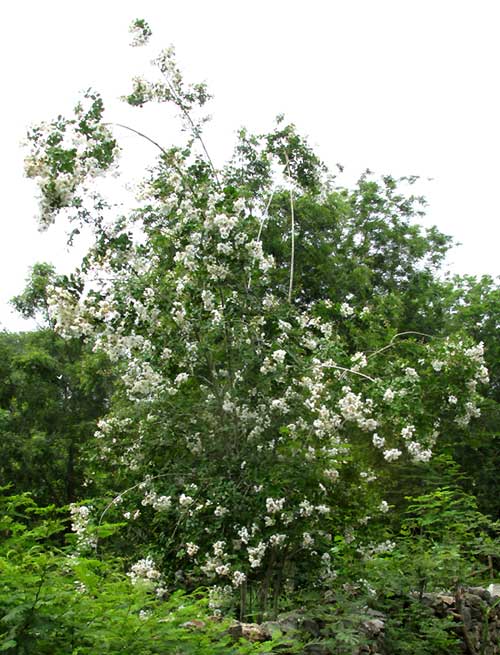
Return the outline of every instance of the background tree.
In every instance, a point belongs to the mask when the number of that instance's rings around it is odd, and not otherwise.
[[[0,408],[2,440],[1,479],[12,484],[18,493],[30,491],[39,502],[63,505],[76,500],[87,494],[84,486],[86,465],[83,454],[96,428],[96,420],[105,410],[111,390],[111,376],[107,361],[102,355],[93,353],[78,340],[64,340],[48,326],[33,332],[14,334],[0,333],[0,344],[2,372],[0,378]],[[47,321],[47,286],[56,280],[52,266],[37,263],[34,267],[25,291],[14,299],[13,304],[28,318],[38,314]]]

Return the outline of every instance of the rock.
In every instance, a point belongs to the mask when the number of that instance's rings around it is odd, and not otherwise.
[[[291,612],[278,615],[277,621],[283,633],[287,633],[299,630],[302,623],[303,617],[299,613],[295,612]]]
[[[268,634],[271,638],[278,633],[285,633],[285,631],[281,625],[278,621],[266,621],[261,624],[262,629]]]
[[[228,629],[228,633],[235,639],[243,638],[253,642],[262,642],[271,639],[270,635],[263,626],[255,623],[243,623],[237,622]]]
[[[477,596],[483,600],[489,602],[491,599],[491,593],[489,589],[485,589],[481,587],[469,587],[466,591]],[[498,585],[499,587],[499,592],[500,590],[500,585]],[[492,586],[491,584],[490,587]]]
[[[492,597],[500,597],[500,584],[498,583],[493,583],[488,586],[487,590]]]
[[[363,622],[361,625],[362,629],[371,637],[375,637],[381,633],[384,630],[385,624],[383,620],[378,618],[374,618]]]
[[[194,629],[201,629],[205,627],[205,622],[197,619],[194,619],[181,624],[181,627],[185,628]]]
[[[310,634],[316,638],[320,636],[321,630],[320,626],[318,622],[312,619],[307,618],[302,621],[300,628],[304,631]]]

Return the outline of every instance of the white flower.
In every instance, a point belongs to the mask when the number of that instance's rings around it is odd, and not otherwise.
[[[404,373],[405,371],[405,376],[411,381],[415,381],[419,379],[419,376],[415,369],[410,367],[406,367]]]
[[[261,565],[262,558],[264,555],[267,547],[265,543],[261,541],[257,546],[253,547],[248,547],[248,552],[250,565],[252,568],[256,568]]]
[[[413,441],[407,444],[407,449],[411,456],[414,462],[427,462],[431,459],[432,455],[432,451],[429,449],[423,449],[420,443]]]
[[[330,508],[326,505],[317,505],[316,508],[315,508],[318,513],[323,514],[328,514],[330,510]]]
[[[345,302],[341,304],[340,308],[340,312],[343,317],[346,318],[351,317],[354,313],[354,309],[347,303]]]
[[[385,392],[383,397],[383,401],[389,403],[393,400],[395,396],[395,392],[390,388],[388,388]]]
[[[303,535],[302,542],[302,546],[305,548],[310,548],[314,544],[314,540],[312,536],[308,532],[304,532]]]
[[[395,461],[396,460],[401,456],[402,452],[398,449],[388,449],[383,452],[384,459],[389,462]]]
[[[246,575],[242,572],[237,570],[238,571],[234,571],[232,578],[232,583],[235,588],[240,586],[244,583],[246,579]]]
[[[482,384],[487,384],[489,381],[489,373],[487,367],[483,365],[481,366],[480,366],[476,374],[475,378]]]
[[[448,398],[448,403],[453,405],[457,404],[458,399],[457,398],[455,395],[450,395]]]
[[[282,350],[277,350],[272,353],[272,358],[279,364],[283,364],[286,356],[286,351]]]
[[[415,427],[412,425],[411,425],[404,427],[401,431],[401,435],[403,439],[407,440],[411,438],[415,432]]]
[[[221,576],[225,576],[229,575],[230,571],[230,569],[229,565],[225,564],[224,565],[220,565],[215,568],[215,572],[219,575]]]
[[[283,508],[285,502],[285,498],[278,499],[268,498],[266,500],[266,509],[269,514],[274,514],[280,512]]]
[[[337,480],[339,476],[339,472],[335,469],[326,469],[324,472],[324,476],[331,481],[334,482]]]
[[[310,517],[314,510],[314,505],[311,503],[306,499],[299,504],[299,512],[300,516],[308,517],[309,515]]]
[[[222,540],[214,543],[212,547],[215,555],[217,557],[222,557],[224,554],[224,548],[226,544],[226,542]]]
[[[358,352],[353,355],[351,359],[352,365],[352,370],[354,371],[358,371],[362,368],[366,367],[368,362],[366,357],[364,353],[360,352]]]
[[[283,544],[287,538],[285,534],[273,534],[269,539],[269,541],[270,545],[275,546],[279,546]]]
[[[183,508],[189,507],[194,501],[194,499],[190,496],[183,493],[182,493],[179,498],[179,505]]]
[[[388,505],[387,501],[383,500],[380,504],[378,510],[383,513],[387,513],[389,509],[389,505]]]
[[[282,413],[286,413],[289,409],[288,405],[284,399],[273,399],[271,402],[271,407],[276,410]]]
[[[440,372],[444,366],[444,362],[439,360],[433,360],[431,363],[432,368],[437,372]]]
[[[174,380],[174,384],[177,386],[183,383],[189,379],[189,375],[187,373],[183,372],[177,375]]]
[[[197,554],[199,550],[199,546],[191,542],[187,542],[186,545],[186,550],[189,557],[193,557]]]
[[[376,433],[375,433],[372,438],[372,442],[375,447],[378,448],[383,448],[385,444],[385,438],[381,437]]]
[[[140,560],[133,565],[132,565],[131,569],[127,575],[130,577],[132,584],[136,584],[140,582],[151,582],[159,579],[161,576],[160,572],[156,569],[154,560],[150,557],[145,558]]]

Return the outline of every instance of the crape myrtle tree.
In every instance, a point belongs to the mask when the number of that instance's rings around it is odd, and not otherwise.
[[[339,544],[354,543],[360,552],[382,551],[384,516],[389,507],[377,478],[396,462],[424,468],[441,433],[478,415],[479,387],[488,380],[481,345],[460,334],[436,338],[415,329],[415,318],[404,326],[404,294],[411,294],[412,284],[426,286],[446,249],[447,239],[434,230],[424,233],[409,222],[420,210],[419,199],[401,192],[397,181],[388,176],[379,183],[366,174],[353,191],[336,187],[305,140],[280,117],[272,133],[257,137],[241,131],[233,159],[224,168],[216,168],[203,141],[203,108],[210,96],[204,84],[186,84],[170,47],[153,60],[154,79],[136,78],[126,101],[138,108],[152,102],[175,104],[182,120],[185,143],[170,148],[141,133],[158,153],[141,186],[135,210],[118,216],[92,190],[92,180],[116,166],[118,128],[104,121],[104,106],[98,93],[88,92],[72,118],[60,118],[30,130],[26,173],[38,182],[41,195],[41,226],[47,228],[59,214],[65,214],[74,233],[83,223],[91,226],[95,241],[72,280],[51,287],[48,309],[59,333],[69,339],[84,338],[113,362],[118,382],[108,413],[99,421],[90,487],[102,493],[102,472],[108,469],[106,515],[125,521],[126,545],[134,548],[130,576],[135,580],[145,578],[160,587],[175,580],[191,585],[209,582],[214,600],[238,592],[243,605],[257,594],[261,609],[293,585],[326,583],[337,575]],[[102,513],[73,506],[73,521],[82,547],[93,544],[92,527],[102,519]],[[145,43],[151,31],[143,20],[133,23],[134,45]]]

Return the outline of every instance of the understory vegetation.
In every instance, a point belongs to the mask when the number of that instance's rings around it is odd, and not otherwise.
[[[175,107],[182,123],[179,144],[170,146],[129,126],[111,124],[100,95],[89,89],[71,115],[29,129],[26,175],[36,181],[40,195],[40,228],[66,221],[69,244],[83,231],[94,239],[86,255],[71,275],[61,275],[48,263],[34,263],[24,290],[12,302],[21,315],[40,321],[36,332],[0,333],[0,505],[0,651],[11,654],[75,654],[358,653],[370,640],[363,626],[369,616],[384,616],[384,646],[386,654],[460,653],[459,639],[449,620],[434,616],[421,600],[431,591],[458,595],[464,586],[487,586],[498,579],[498,466],[500,403],[500,289],[493,277],[443,276],[440,269],[453,240],[436,229],[419,226],[426,200],[413,193],[417,179],[364,174],[352,189],[328,171],[302,136],[280,116],[269,134],[239,133],[233,157],[221,168],[214,167],[203,134],[209,93],[205,85],[186,83],[170,47],[154,59],[152,78],[135,78],[125,101],[139,109],[156,102]],[[100,177],[119,170],[120,136],[126,130],[149,142],[154,159],[137,187],[134,210],[125,211],[98,192]],[[234,622],[266,624],[270,635],[264,641],[235,633]],[[142,19],[133,23],[134,46],[146,46],[152,31]],[[286,617],[299,623],[295,630],[283,630]],[[315,636],[300,628],[308,622],[318,626]]]

